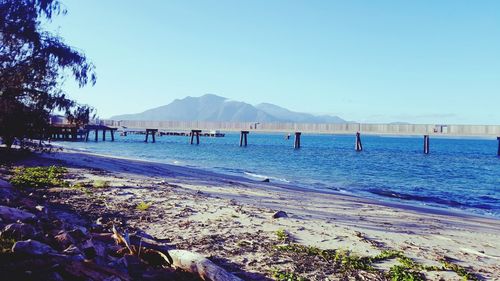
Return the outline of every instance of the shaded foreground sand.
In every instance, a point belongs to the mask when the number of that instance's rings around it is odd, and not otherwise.
[[[308,260],[299,261],[291,255],[281,253],[274,248],[277,230],[285,230],[295,243],[327,249],[346,249],[363,256],[379,254],[384,249],[400,250],[414,260],[427,265],[439,265],[438,260],[445,257],[460,265],[468,267],[481,278],[500,281],[500,220],[401,205],[387,204],[350,196],[292,190],[281,186],[177,166],[66,151],[46,155],[24,161],[24,165],[48,165],[57,164],[69,167],[70,181],[84,183],[107,182],[109,186],[101,188],[93,188],[91,192],[82,192],[76,189],[52,190],[52,200],[65,205],[93,219],[113,220],[130,227],[140,229],[152,236],[176,247],[198,252],[212,258],[215,262],[246,280],[268,280],[273,269],[292,271],[314,280],[334,280],[339,277],[326,267],[310,268]],[[428,279],[462,280],[456,273],[449,271],[426,272]],[[278,210],[285,211],[289,217],[273,219],[272,215]],[[382,269],[388,269],[395,261],[377,264]],[[143,211],[136,209],[141,202],[150,207]]]

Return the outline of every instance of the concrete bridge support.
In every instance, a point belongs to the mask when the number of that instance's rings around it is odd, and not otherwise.
[[[152,137],[152,143],[155,143],[156,140],[155,139],[156,132],[158,132],[158,129],[146,129],[146,134],[144,143],[145,141],[147,144],[149,135],[150,133]]]
[[[430,152],[430,146],[429,139],[429,135],[424,135],[424,154],[429,154]]]
[[[299,149],[301,146],[301,132],[295,132],[294,147],[295,149]]]
[[[362,143],[361,140],[360,134],[358,131],[356,134],[355,149],[357,152],[361,152],[363,149]]]
[[[500,157],[500,137],[497,137],[498,144],[498,148],[497,155],[498,156]]]
[[[200,141],[200,136],[201,130],[191,130],[191,133],[190,144],[193,144],[194,140],[195,135],[196,137],[196,144],[199,145]]]
[[[249,132],[250,131],[241,131],[240,136],[240,147],[245,146],[246,148],[247,144],[247,136]]]

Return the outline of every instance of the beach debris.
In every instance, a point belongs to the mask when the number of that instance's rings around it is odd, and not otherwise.
[[[0,271],[6,280],[90,280],[124,281],[133,280],[174,280],[197,281],[201,278],[205,280],[240,280],[197,253],[186,256],[189,251],[176,253],[182,255],[176,256],[177,266],[172,268],[173,259],[168,252],[171,248],[162,241],[152,240],[154,238],[142,232],[144,238],[135,234],[131,237],[126,229],[121,233],[115,225],[120,220],[112,219],[109,224],[97,225],[73,212],[59,209],[55,212],[47,212],[47,202],[36,203],[49,198],[46,193],[32,194],[27,199],[25,191],[5,189],[9,196],[9,207],[0,205],[0,236],[2,259],[0,263]],[[188,264],[183,257],[197,257],[191,261],[200,268],[192,272],[182,265]],[[34,214],[23,210],[34,210]],[[222,279],[211,279],[220,275]]]
[[[28,240],[23,241],[19,241],[15,243],[12,249],[12,252],[17,254],[36,255],[44,255],[55,251],[48,245],[35,240],[28,239]]]
[[[115,240],[117,244],[124,244],[132,255],[134,254],[134,251],[131,246],[130,243],[129,237],[127,233],[124,234],[126,235],[121,235],[116,228],[114,224],[112,228],[113,233],[113,237]]]
[[[48,209],[44,206],[40,205],[36,205],[35,208],[38,211],[43,213],[48,214]]]
[[[83,254],[79,248],[74,245],[71,245],[63,251],[63,253],[72,256],[78,256],[78,255],[82,256],[82,260],[83,258]]]
[[[172,265],[176,268],[178,268],[198,275],[201,279],[206,280],[229,281],[241,281],[243,280],[226,271],[215,264],[203,256],[197,253],[192,252],[185,250],[170,250],[168,253],[173,261]]]
[[[287,213],[283,211],[276,211],[278,212],[274,213],[272,217],[275,219],[279,218],[283,218],[288,217]]]

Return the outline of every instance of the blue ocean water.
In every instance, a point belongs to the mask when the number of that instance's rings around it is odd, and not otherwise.
[[[239,147],[239,134],[228,134],[221,138],[201,137],[201,145],[189,145],[189,137],[169,136],[157,137],[156,143],[143,143],[144,135],[116,136],[116,142],[86,142],[64,143],[64,146],[96,153],[202,168],[222,173],[243,176],[260,180],[268,178],[273,182],[278,182],[315,190],[350,193],[381,200],[403,202],[408,204],[457,209],[467,212],[491,216],[500,218],[500,159],[497,155],[497,139],[455,139],[431,137],[430,155],[423,155],[423,140],[421,136],[415,137],[362,136],[364,152],[354,151],[354,136],[340,135],[302,135],[301,149],[293,150],[293,136],[287,141],[282,134],[265,134],[249,133],[248,147]]]

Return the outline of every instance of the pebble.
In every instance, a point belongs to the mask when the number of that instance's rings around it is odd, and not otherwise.
[[[275,213],[274,213],[272,217],[275,219],[279,218],[283,218],[288,217],[287,213],[283,211],[279,211]]]

